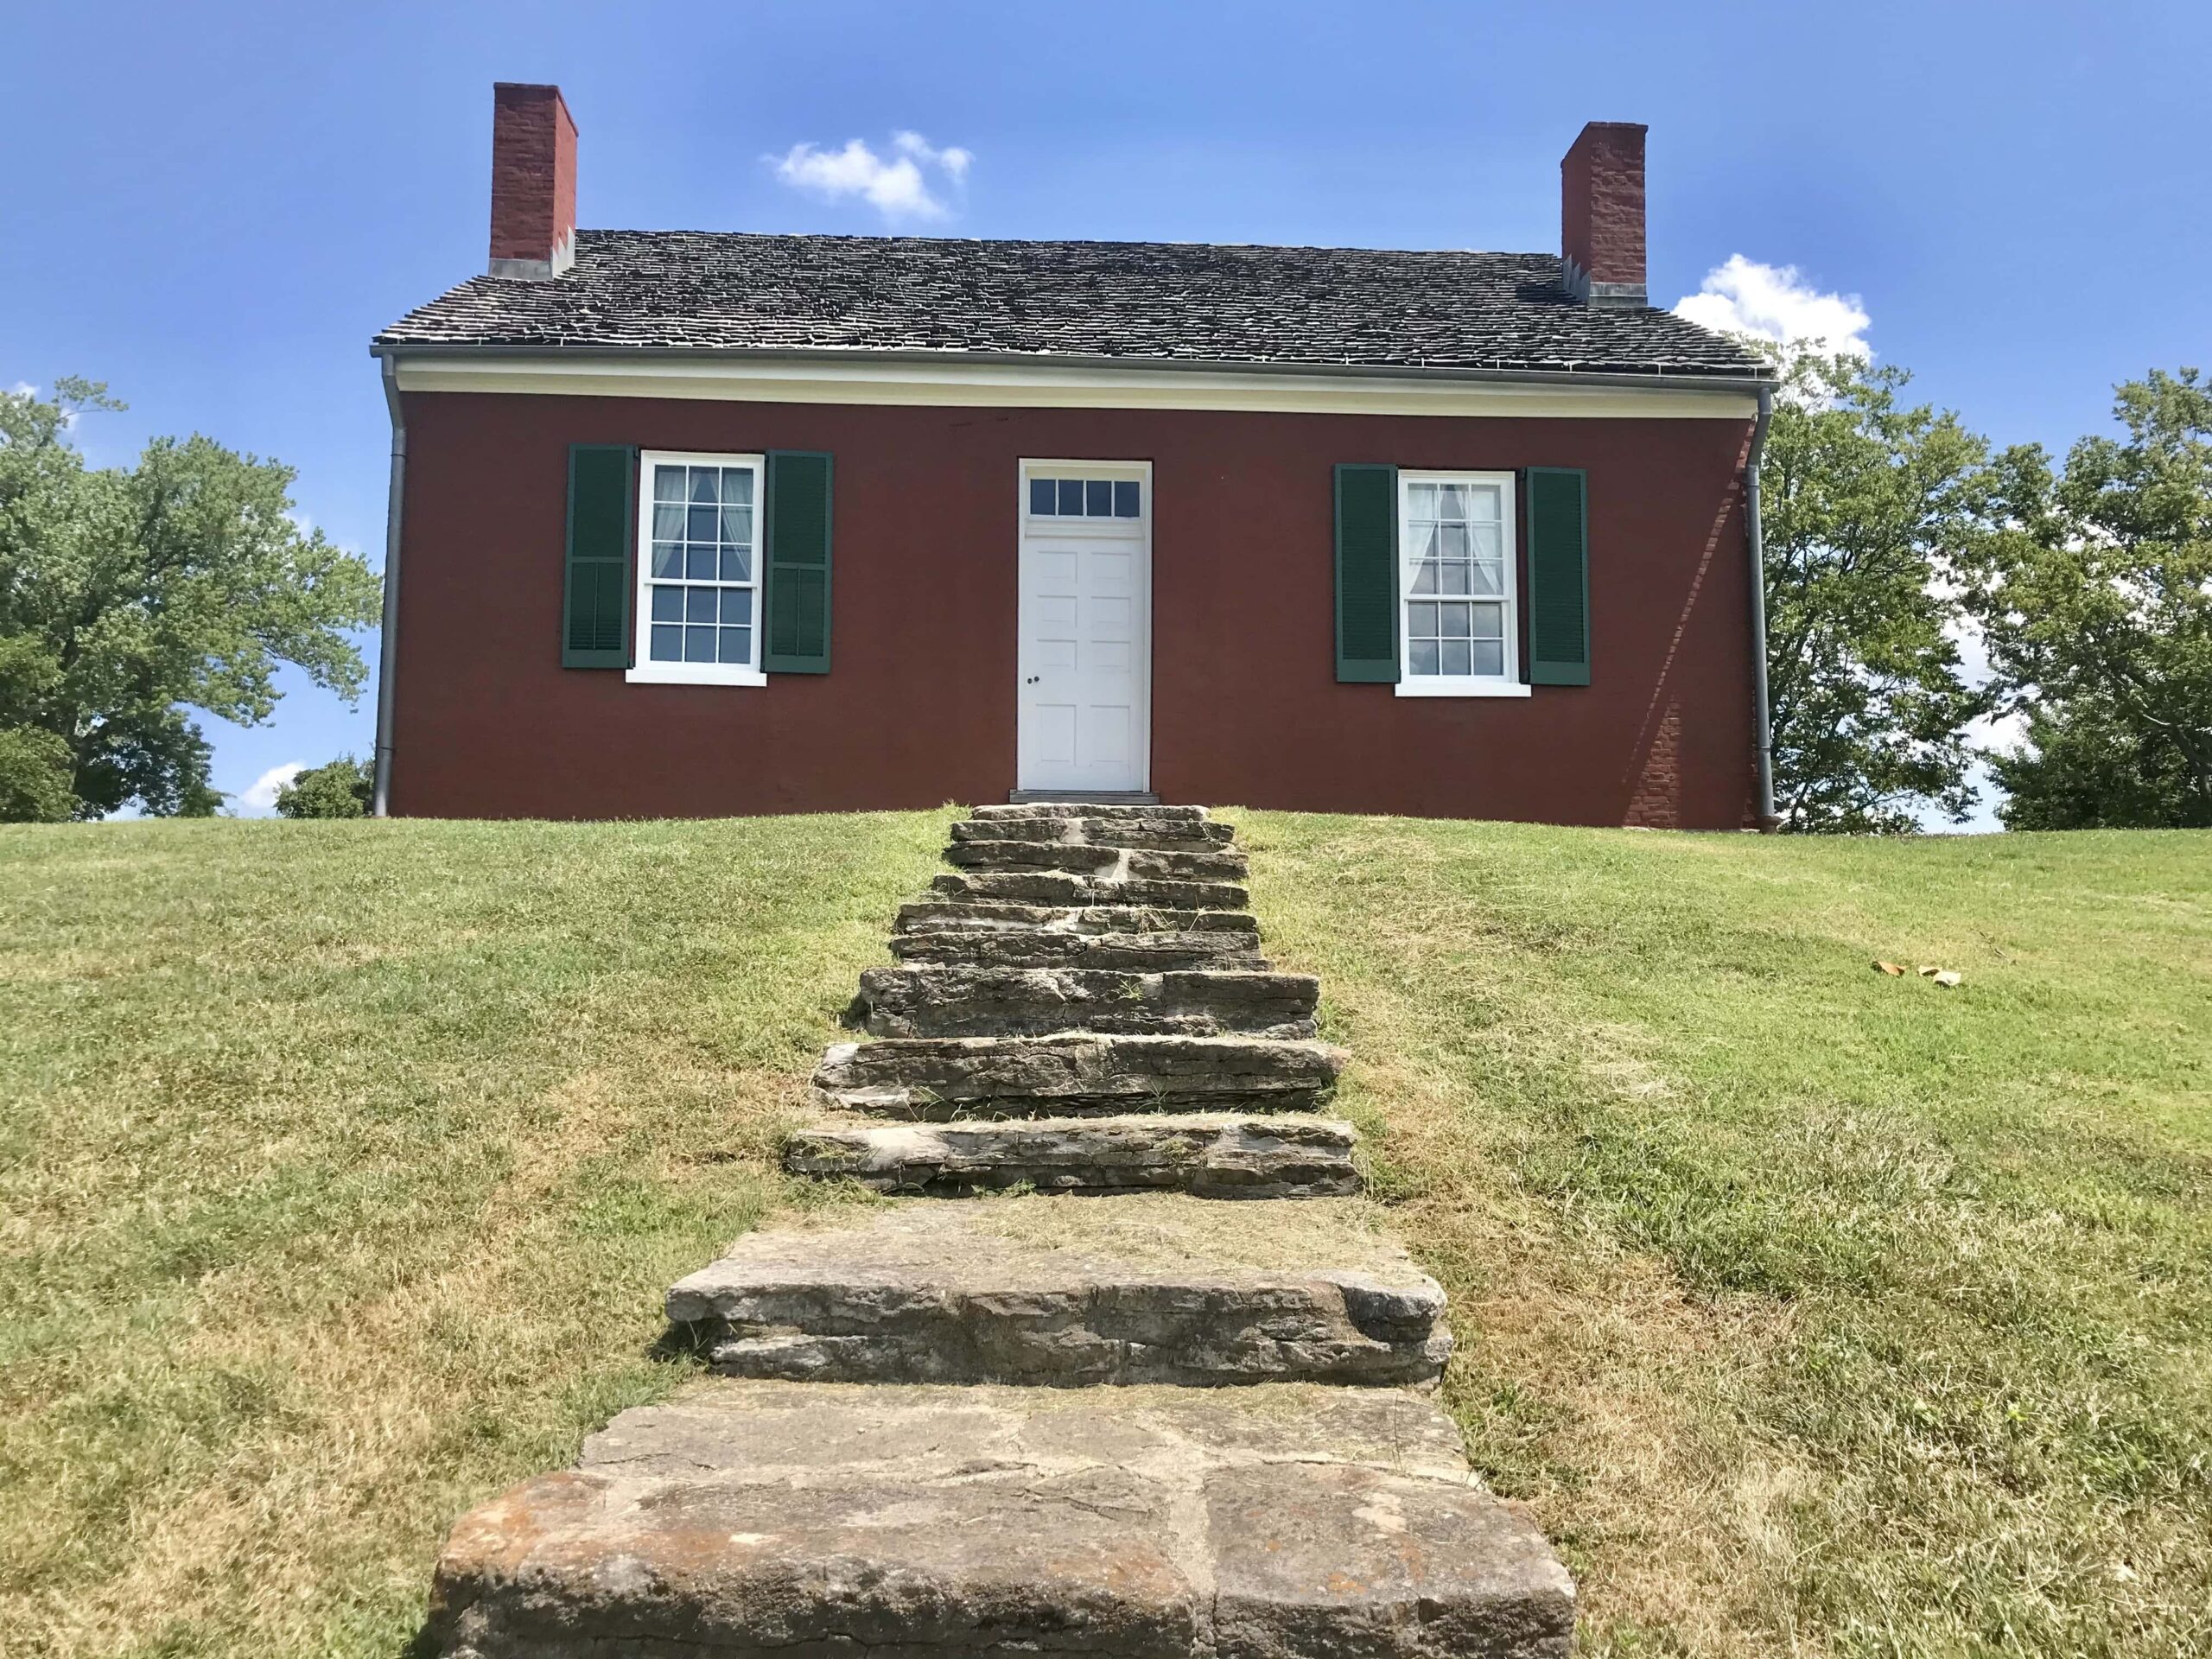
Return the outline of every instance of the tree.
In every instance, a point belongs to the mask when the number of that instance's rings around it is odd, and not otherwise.
[[[1987,446],[1949,413],[1900,404],[1908,374],[1849,355],[1788,353],[1761,468],[1777,813],[1785,830],[1899,832],[1914,829],[1926,806],[1961,818],[1974,800],[1965,728],[1986,702],[1962,678],[1956,641],[1961,618],[1953,569],[1981,524]]]
[[[371,766],[348,754],[318,767],[302,771],[278,790],[275,804],[278,815],[289,818],[358,818],[366,816],[372,800],[373,774]]]
[[[2002,708],[2027,715],[2025,750],[1992,757],[1993,772],[2010,793],[1999,813],[2009,828],[2212,826],[2212,391],[2192,368],[2119,385],[2114,410],[2126,437],[2088,436],[2075,443],[2058,477],[2038,445],[2009,448],[1997,461],[1999,524],[1980,549],[1971,596],[1988,645]]]
[[[349,700],[359,697],[366,670],[347,633],[375,622],[380,587],[369,566],[291,518],[291,468],[226,449],[204,436],[152,441],[131,468],[88,468],[68,435],[79,411],[121,409],[99,383],[62,380],[50,403],[29,392],[0,393],[0,817],[99,817],[134,803],[150,814],[210,814],[220,802],[208,779],[209,747],[187,711],[196,709],[244,725],[262,722],[275,709],[276,667],[288,662]]]

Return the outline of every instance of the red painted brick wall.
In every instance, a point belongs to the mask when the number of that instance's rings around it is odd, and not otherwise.
[[[556,86],[501,83],[495,85],[490,233],[490,257],[544,260],[572,236],[575,223],[576,130]]]
[[[1149,460],[1154,464],[1153,786],[1162,799],[1325,810],[1735,829],[1751,821],[1753,781],[1747,585],[1739,481],[1751,423],[1729,420],[1460,419],[1188,412],[904,408],[408,393],[409,448],[395,697],[393,810],[408,815],[582,817],[729,815],[1001,801],[1015,785],[1017,475],[1023,457]],[[836,456],[833,672],[774,677],[766,689],[629,685],[620,672],[559,666],[566,450],[572,441],[708,451],[826,450]],[[1592,684],[1535,688],[1529,699],[1396,698],[1391,687],[1334,681],[1332,471],[1336,461],[1384,460],[1421,468],[1578,466],[1589,469]]]
[[[1592,282],[1644,285],[1646,279],[1645,126],[1632,124],[1594,123],[1586,124],[1562,162],[1562,251]]]

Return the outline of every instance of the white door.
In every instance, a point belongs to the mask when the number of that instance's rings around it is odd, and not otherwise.
[[[1040,791],[1143,791],[1148,780],[1150,622],[1150,467],[1146,463],[1032,461],[1021,463],[1020,498],[1018,788]]]

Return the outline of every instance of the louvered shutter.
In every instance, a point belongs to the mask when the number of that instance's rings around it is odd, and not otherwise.
[[[1529,677],[1532,684],[1586,685],[1591,683],[1586,474],[1582,469],[1531,467],[1527,471]]]
[[[629,602],[632,587],[628,546],[635,505],[636,450],[627,446],[578,444],[569,447],[562,664],[572,668],[626,668],[630,661]]]
[[[1342,463],[1336,466],[1334,476],[1335,526],[1336,678],[1342,683],[1396,683],[1399,679],[1399,639],[1397,468],[1389,465]]]
[[[767,531],[764,563],[766,629],[762,667],[768,673],[828,673],[830,662],[830,607],[833,461],[828,454],[802,452],[769,452],[764,516]]]

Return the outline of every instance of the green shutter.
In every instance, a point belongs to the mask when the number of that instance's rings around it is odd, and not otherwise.
[[[1340,682],[1395,683],[1399,680],[1397,468],[1389,465],[1344,463],[1335,467],[1336,678]]]
[[[1534,684],[1585,685],[1591,683],[1587,535],[1586,474],[1582,469],[1531,467],[1527,471],[1529,682]]]
[[[562,664],[572,668],[624,668],[629,665],[630,533],[634,517],[636,450],[627,446],[576,444],[569,448]]]
[[[833,463],[827,453],[772,452],[768,455],[764,518],[766,524],[764,670],[770,673],[828,673],[830,659],[830,647]]]

